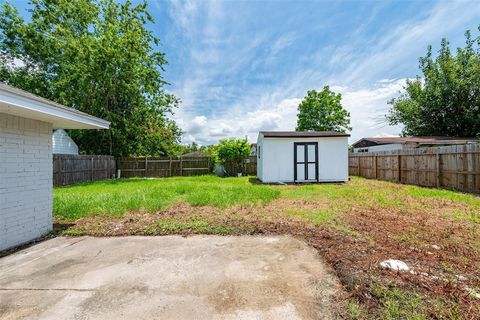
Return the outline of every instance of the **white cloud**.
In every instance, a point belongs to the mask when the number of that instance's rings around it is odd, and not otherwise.
[[[478,18],[480,14],[480,1],[439,1],[426,16],[415,17],[402,23],[392,30],[386,30],[376,39],[369,39],[371,45],[365,46],[368,50],[359,50],[360,43],[348,44],[340,47],[330,62],[339,65],[343,64],[348,67],[339,75],[345,83],[358,82],[365,83],[388,73],[394,73],[404,69],[406,65],[416,64],[416,59],[426,53],[426,48],[428,44],[438,45],[442,37],[450,39],[460,39],[467,28],[477,28]],[[473,25],[465,24],[474,21]],[[361,42],[367,40],[360,37]]]
[[[194,135],[200,133],[207,125],[207,118],[204,116],[195,116],[191,121],[186,132],[191,135]]]
[[[247,136],[251,142],[255,141],[260,130],[295,130],[297,115],[297,108],[302,98],[296,97],[282,100],[278,103],[271,106],[267,106],[260,103],[241,114],[234,110],[225,113],[221,116],[208,119],[204,116],[196,116],[192,118],[187,134],[182,141],[187,142],[195,141],[204,144],[216,143],[220,139],[234,136],[241,138]],[[381,80],[372,87],[355,89],[344,86],[331,86],[338,92],[342,93],[342,103],[351,115],[351,124],[353,128],[351,134],[350,143],[363,137],[399,135],[402,127],[385,125],[384,116],[390,107],[386,102],[396,96],[405,83],[405,79],[398,80]]]
[[[350,112],[351,118],[351,125],[353,129],[351,133],[350,143],[364,137],[400,135],[401,130],[401,126],[388,126],[385,120],[385,116],[390,107],[387,103],[392,98],[397,96],[402,89],[405,83],[405,79],[397,80],[379,80],[373,87],[369,88],[352,89],[345,87],[338,91],[342,93],[342,103],[346,109]]]
[[[480,2],[441,1],[433,5],[429,11],[419,13],[407,18],[400,24],[391,25],[387,28],[366,34],[376,17],[382,14],[381,10],[373,8],[369,17],[350,34],[346,33],[339,43],[327,43],[315,51],[298,50],[302,45],[307,47],[301,34],[293,25],[290,31],[282,33],[275,29],[251,30],[247,21],[254,18],[249,11],[240,11],[236,5],[233,13],[231,4],[227,5],[218,1],[181,1],[172,0],[171,13],[176,31],[170,34],[182,37],[179,46],[184,50],[182,67],[175,81],[174,93],[182,99],[182,105],[174,117],[186,132],[183,138],[184,142],[196,141],[203,144],[215,143],[220,139],[232,136],[241,137],[247,136],[254,142],[259,130],[294,130],[296,122],[296,108],[308,89],[320,89],[327,84],[335,91],[342,93],[344,106],[350,111],[353,130],[350,142],[368,136],[398,135],[402,128],[386,126],[384,116],[389,108],[387,101],[396,96],[401,89],[406,77],[416,76],[417,57],[424,54],[428,43],[438,44],[442,36],[461,40],[463,33],[480,14]],[[296,49],[299,54],[287,61],[282,61],[282,55],[290,49]],[[324,30],[331,30],[332,26],[325,22]],[[257,71],[266,66],[261,72]]]

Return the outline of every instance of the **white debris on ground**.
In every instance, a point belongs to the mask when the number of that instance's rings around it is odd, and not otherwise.
[[[468,288],[465,288],[468,293],[472,296],[477,299],[480,299],[480,292],[477,291],[477,290],[470,288],[466,287]]]
[[[435,244],[430,246],[432,247],[432,248],[436,250],[439,250],[440,248],[441,247]]]
[[[465,276],[461,275],[457,275],[456,277],[458,281],[466,281],[468,280]]]
[[[114,231],[118,231],[118,230],[122,229],[123,225],[122,223],[119,223],[114,226]]]
[[[383,268],[392,270],[397,271],[410,271],[410,269],[406,263],[400,260],[390,259],[380,262],[380,266]]]

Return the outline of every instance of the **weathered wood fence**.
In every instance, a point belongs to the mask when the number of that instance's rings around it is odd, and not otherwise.
[[[255,156],[250,156],[245,162],[243,166],[237,166],[239,165],[233,163],[229,163],[225,164],[224,168],[228,176],[235,176],[239,173],[241,172],[245,175],[256,175],[257,173],[257,157]]]
[[[63,186],[81,182],[92,181],[111,178],[115,175],[116,169],[116,162],[114,156],[98,155],[75,155],[53,154],[53,186]]]
[[[209,174],[213,173],[213,163],[211,157],[148,157],[126,158],[117,161],[114,156],[96,155],[69,155],[57,154],[53,156],[53,182],[54,186],[63,186],[83,182],[114,178],[117,173],[117,169],[121,169],[121,178],[138,177],[160,177],[183,176],[191,176]],[[243,168],[244,174],[251,175],[256,175],[256,157],[250,157]]]
[[[140,157],[136,158],[127,158],[118,160],[118,169],[121,170],[121,178],[136,177],[160,177],[183,176],[191,176],[208,174],[212,173],[213,169],[210,157]]]
[[[349,153],[349,174],[363,177],[431,187],[454,189],[467,192],[480,193],[480,144],[469,144],[465,145],[400,150],[392,151],[361,153]]]

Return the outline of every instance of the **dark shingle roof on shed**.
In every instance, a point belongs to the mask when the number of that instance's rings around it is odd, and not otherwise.
[[[345,133],[334,131],[262,131],[260,132],[264,137],[279,138],[299,138],[320,137],[349,137],[350,135]]]

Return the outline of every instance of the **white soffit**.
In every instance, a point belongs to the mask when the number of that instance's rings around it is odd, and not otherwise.
[[[12,87],[0,82],[0,113],[4,113],[41,121],[52,123],[54,129],[108,129],[110,124],[109,122],[74,109],[72,109],[22,90]]]

